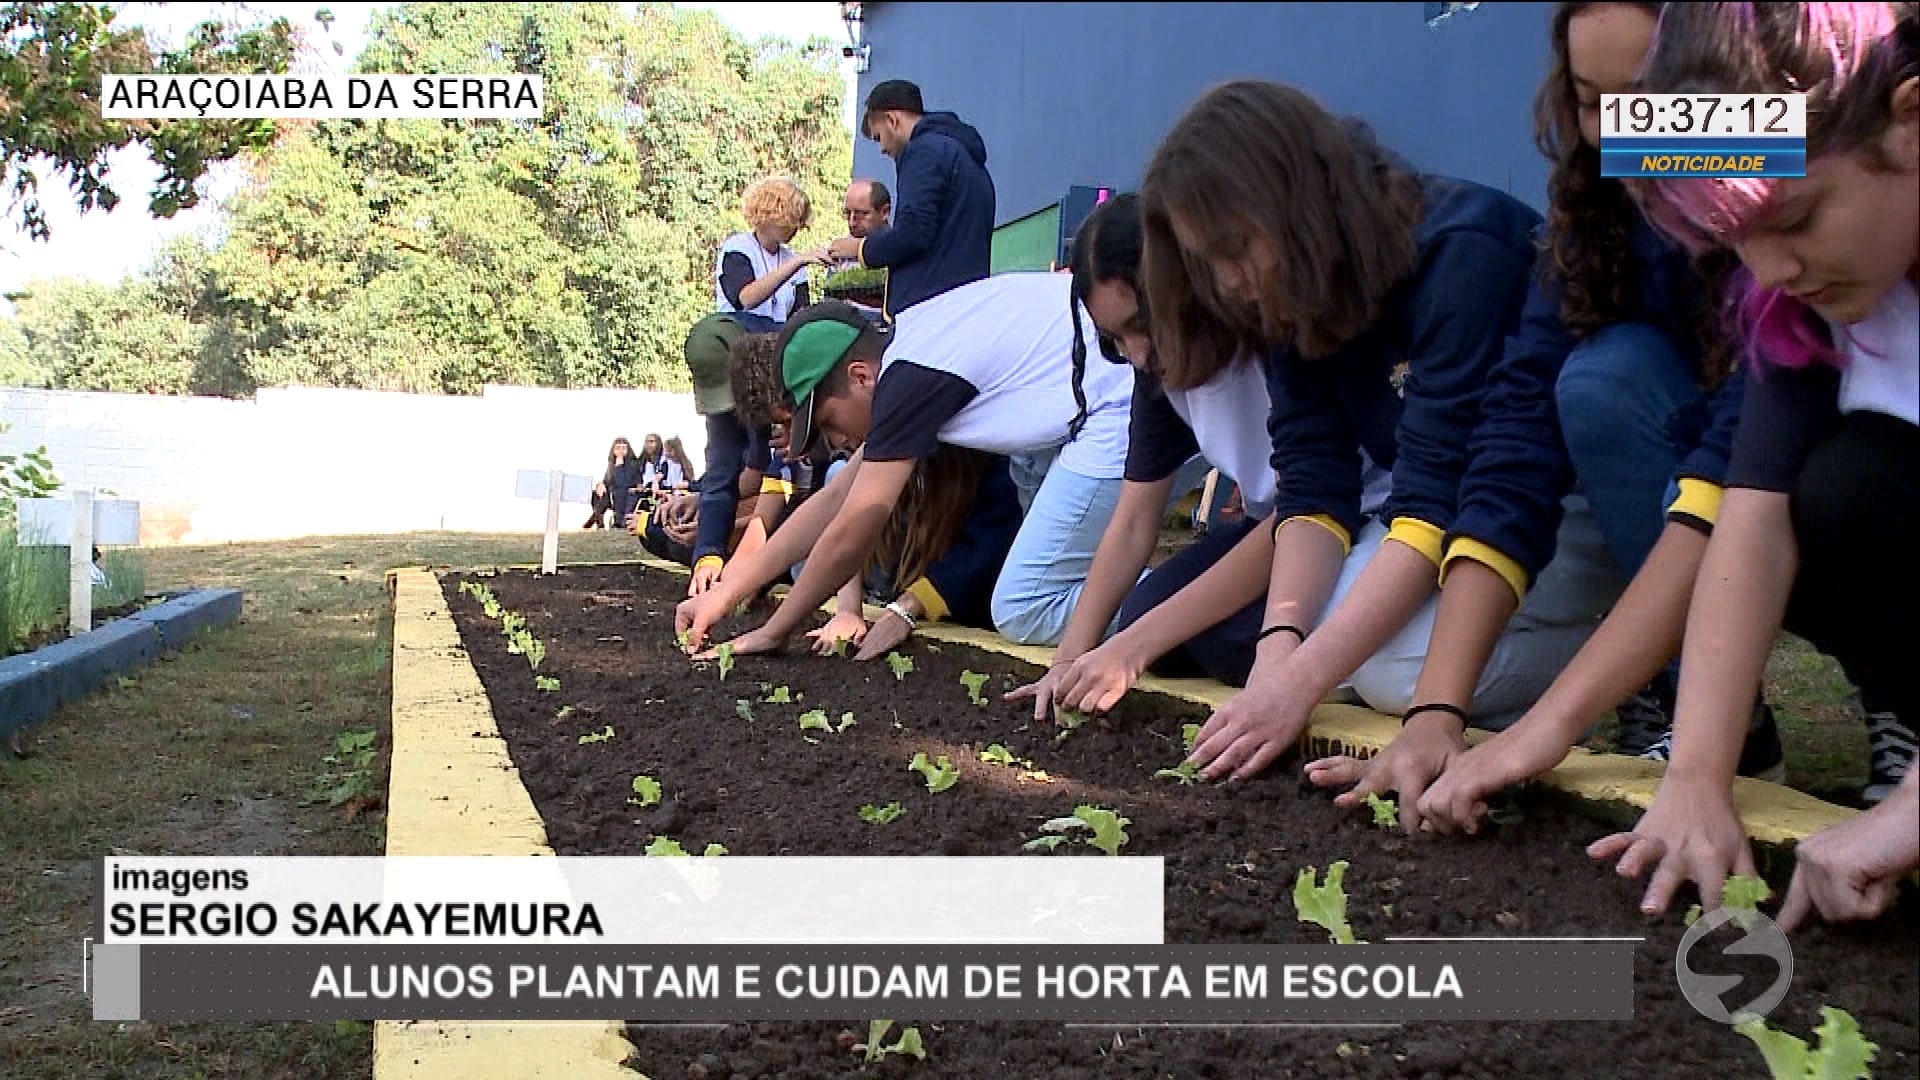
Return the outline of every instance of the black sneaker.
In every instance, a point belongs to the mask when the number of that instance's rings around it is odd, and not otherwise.
[[[1657,745],[1670,741],[1673,714],[1677,692],[1674,677],[1670,670],[1661,670],[1647,686],[1616,707],[1615,712],[1619,727],[1615,748],[1616,753],[1627,756],[1644,757]]]
[[[1916,735],[1893,712],[1869,712],[1866,718],[1869,736],[1869,779],[1861,795],[1868,805],[1877,805],[1889,796],[1904,778],[1916,755]]]
[[[1786,778],[1783,750],[1771,707],[1762,702],[1755,705],[1737,768],[1738,775],[1781,784]],[[1639,756],[1647,760],[1670,761],[1672,749],[1672,732],[1670,727],[1655,743]]]

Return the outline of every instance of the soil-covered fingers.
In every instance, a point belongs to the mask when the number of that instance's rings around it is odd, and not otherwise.
[[[1305,766],[1306,777],[1316,786],[1324,788],[1348,787],[1358,782],[1365,771],[1365,761],[1346,755],[1336,755],[1311,762]]]
[[[1036,725],[1042,725],[1048,722],[1051,716],[1063,668],[1056,666],[1051,668],[1038,680],[1018,687],[1003,695],[1003,700],[1010,703],[1031,700],[1033,704],[1033,720]]]

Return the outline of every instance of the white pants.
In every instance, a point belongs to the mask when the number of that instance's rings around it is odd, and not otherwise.
[[[1535,703],[1592,634],[1625,587],[1614,566],[1597,523],[1583,495],[1569,495],[1555,553],[1498,640],[1476,686],[1470,710],[1474,726],[1497,731],[1510,725]],[[1416,703],[1411,699],[1429,648],[1440,598],[1437,591],[1402,629],[1357,670],[1345,686],[1372,710],[1398,715]],[[1387,537],[1387,525],[1375,522],[1364,527],[1347,559],[1327,610],[1330,615],[1344,599]]]

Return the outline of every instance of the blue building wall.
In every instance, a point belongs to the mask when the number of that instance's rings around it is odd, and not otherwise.
[[[1384,142],[1425,170],[1473,179],[1510,192],[1542,209],[1548,166],[1532,144],[1532,98],[1547,66],[1551,3],[1487,3],[1428,25],[1433,3],[866,3],[863,28],[872,63],[858,83],[861,100],[876,82],[901,77],[920,84],[929,110],[952,110],[977,127],[987,142],[1001,225],[1056,202],[1072,184],[1136,186],[1158,139],[1205,88],[1236,77],[1266,78],[1302,86],[1333,110],[1365,118]],[[856,138],[854,175],[893,180],[893,166],[869,139]]]

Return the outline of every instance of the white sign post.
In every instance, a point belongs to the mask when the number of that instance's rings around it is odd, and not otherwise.
[[[77,635],[91,631],[91,606],[94,571],[93,545],[136,545],[139,537],[139,503],[133,500],[96,499],[92,490],[75,490],[66,498],[23,498],[18,501],[19,526],[18,541],[23,547],[66,535],[70,552],[69,599],[70,633]]]
[[[557,547],[562,503],[591,504],[594,481],[586,477],[566,474],[560,470],[519,470],[516,476],[515,495],[521,498],[545,498],[547,503],[546,520],[542,552],[542,574],[553,574],[557,567]]]

